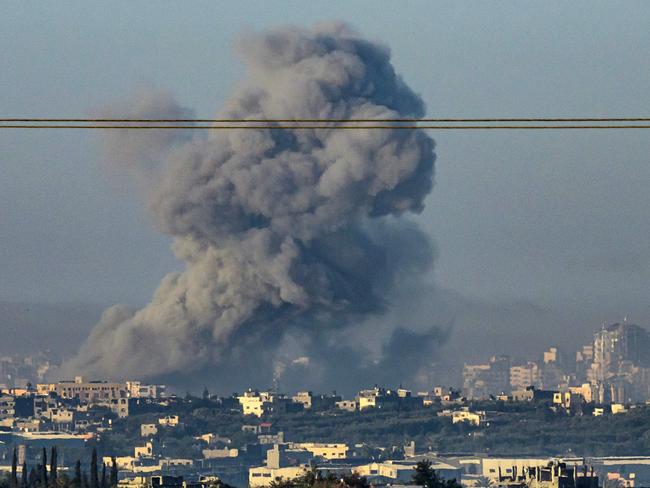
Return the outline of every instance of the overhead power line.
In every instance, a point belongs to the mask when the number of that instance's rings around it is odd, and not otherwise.
[[[24,118],[0,118],[0,122],[5,123],[18,122],[22,123],[27,122],[41,123],[50,122],[83,123],[210,123],[352,123],[376,122],[389,123],[441,123],[454,122],[463,123],[486,122],[650,122],[650,117],[521,117],[503,118],[499,117],[479,118],[351,118],[230,118],[196,119],[162,118],[158,119],[146,118],[48,118],[38,117]]]
[[[289,130],[327,129],[334,130],[408,130],[420,129],[443,130],[544,130],[627,129],[650,129],[650,125],[339,125],[217,125],[211,126],[189,125],[51,125],[0,125],[0,129],[82,129],[105,130]]]
[[[347,119],[325,118],[269,118],[265,119],[253,118],[182,119],[164,118],[157,119],[113,118],[56,118],[34,117],[0,118],[0,129],[82,129],[105,130],[250,130],[299,129],[337,129],[346,130],[369,129],[395,129],[408,130],[419,129],[442,130],[523,130],[650,129],[650,117],[540,117],[438,118],[351,118]]]

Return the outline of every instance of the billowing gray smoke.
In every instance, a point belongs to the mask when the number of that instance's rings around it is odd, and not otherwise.
[[[238,381],[270,381],[278,354],[286,356],[288,345],[295,344],[296,357],[304,353],[325,368],[329,337],[387,311],[396,283],[420,276],[430,266],[434,255],[428,238],[413,224],[399,217],[406,212],[419,212],[433,184],[434,141],[421,130],[284,129],[213,131],[207,135],[190,137],[185,133],[118,133],[107,140],[115,158],[147,182],[149,206],[162,231],[174,237],[174,252],[186,265],[186,271],[165,276],[149,305],[135,312],[119,305],[107,310],[76,358],[64,366],[63,371],[119,378],[176,377],[209,370],[218,384],[235,386]],[[248,68],[248,80],[227,103],[219,118],[384,118],[424,116],[424,104],[394,72],[387,47],[365,40],[340,23],[307,29],[287,28],[245,37],[238,48]],[[153,95],[130,104],[130,116],[140,118],[190,114],[164,95]],[[297,359],[303,367],[310,359]]]

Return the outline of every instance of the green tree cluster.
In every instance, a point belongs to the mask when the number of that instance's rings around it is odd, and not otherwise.
[[[432,465],[430,461],[426,460],[417,463],[412,476],[412,482],[414,485],[421,486],[425,488],[461,488],[461,484],[454,479],[450,480],[446,480],[439,477]]]

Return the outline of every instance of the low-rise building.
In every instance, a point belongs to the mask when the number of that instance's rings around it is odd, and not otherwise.
[[[316,457],[321,457],[330,460],[345,459],[349,450],[348,444],[340,443],[295,443],[290,446],[292,447],[306,450]]]
[[[249,390],[241,396],[237,397],[242,408],[243,415],[255,415],[253,416],[261,417],[270,410],[270,403],[271,397],[266,394],[251,390]]]
[[[292,401],[295,403],[302,404],[304,409],[310,409],[316,411],[327,410],[335,407],[337,402],[341,401],[341,397],[337,395],[315,395],[310,391],[301,391],[292,397]]]
[[[0,394],[0,421],[8,419],[14,419],[16,411],[15,410],[15,397],[12,395],[8,395]]]
[[[125,418],[129,416],[129,399],[125,397],[121,398],[117,398],[110,401],[110,405],[111,411],[117,414],[119,418]]]
[[[223,449],[203,449],[202,452],[203,458],[208,459],[233,458],[239,457],[239,450],[235,448],[225,448]]]
[[[140,429],[140,433],[141,437],[149,437],[157,435],[158,431],[158,427],[157,424],[141,424]]]
[[[402,484],[411,485],[416,461],[408,460],[403,461],[394,461],[376,462],[354,467],[352,471],[358,475],[366,477],[370,483],[383,484]],[[462,476],[462,471],[459,467],[438,459],[429,459],[432,463],[432,467],[441,478],[448,480],[456,479],[460,484]]]
[[[296,478],[306,473],[309,468],[303,465],[304,466],[295,466],[272,468],[264,466],[258,467],[253,467],[249,468],[249,473],[248,486],[252,488],[268,486],[277,479],[282,479],[287,480]]]
[[[134,398],[161,398],[165,396],[166,390],[166,385],[156,385],[144,384],[139,381],[126,381],[125,385],[129,397]]]
[[[194,464],[194,460],[187,458],[164,458],[160,460],[160,468],[165,469],[165,468],[184,467],[192,467]]]
[[[460,423],[467,423],[471,425],[478,426],[484,421],[486,417],[486,413],[483,411],[471,411],[468,407],[464,407],[458,410],[443,410],[437,414],[438,416],[451,418],[453,424]]]
[[[161,426],[168,427],[177,427],[181,426],[180,417],[177,415],[167,415],[167,416],[159,418],[157,423]]]
[[[61,381],[57,383],[37,384],[37,393],[40,395],[46,395],[50,393],[55,393],[62,398],[67,399],[76,398],[80,400],[95,403],[107,403],[115,399],[127,397],[126,385],[122,383],[111,383],[104,381],[89,381],[81,376],[77,376],[74,381]]]
[[[50,421],[54,423],[61,424],[73,424],[74,420],[74,411],[70,410],[66,408],[56,408],[47,411],[48,415]]]
[[[149,441],[143,446],[134,446],[134,457],[136,458],[149,457],[153,457],[153,453],[154,449],[153,442]]]
[[[258,434],[258,441],[260,445],[267,445],[280,444],[284,443],[284,432],[281,431],[274,434]]]
[[[357,409],[358,405],[356,401],[352,400],[343,400],[336,402],[336,408],[342,410],[350,412],[355,412]]]
[[[522,389],[512,390],[512,399],[515,401],[546,402],[552,403],[555,395],[556,391],[550,390],[541,390],[534,386],[528,386]]]
[[[127,471],[132,471],[138,458],[131,456],[118,456],[114,458],[110,456],[105,456],[101,459],[106,466],[112,466],[113,458],[118,469],[118,470]]]

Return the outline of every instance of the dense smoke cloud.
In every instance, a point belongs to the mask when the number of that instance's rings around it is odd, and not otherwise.
[[[391,294],[398,282],[416,280],[431,266],[435,254],[427,237],[401,215],[420,211],[433,183],[434,141],[421,130],[284,129],[216,131],[201,137],[167,131],[117,134],[107,142],[119,165],[147,181],[149,207],[162,231],[174,237],[173,251],[187,268],[164,278],[149,305],[136,311],[118,305],[107,310],[76,358],[64,365],[63,374],[78,372],[115,378],[177,378],[208,369],[217,384],[237,387],[240,381],[266,382],[289,368],[327,368],[334,356],[357,354],[330,342],[349,327],[380,315],[390,308]],[[394,71],[387,47],[360,37],[343,24],[331,24],[308,30],[289,28],[245,36],[238,49],[249,70],[246,83],[233,95],[219,118],[380,118],[424,116],[424,104]],[[164,95],[150,94],[144,102],[128,104],[130,117],[141,118],[192,114]],[[435,333],[412,336],[398,328],[380,351],[391,356],[406,337],[429,345]],[[294,358],[288,362],[278,362],[281,355]]]

